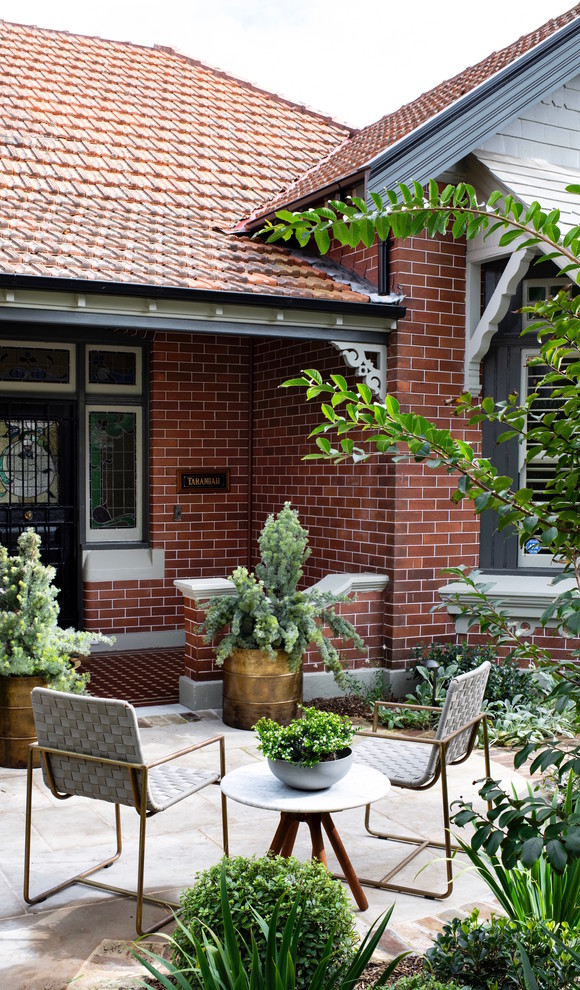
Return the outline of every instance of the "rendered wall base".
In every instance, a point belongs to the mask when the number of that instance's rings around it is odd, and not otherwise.
[[[180,679],[180,703],[194,711],[222,708],[222,681],[195,681],[183,675]],[[364,688],[374,688],[378,676],[381,676],[383,692],[387,694],[389,687],[394,698],[401,697],[412,689],[412,682],[405,671],[393,671],[376,668],[362,668],[349,673]],[[304,673],[303,688],[303,696],[305,704],[315,697],[333,697],[347,693],[339,689],[332,674],[327,672]]]

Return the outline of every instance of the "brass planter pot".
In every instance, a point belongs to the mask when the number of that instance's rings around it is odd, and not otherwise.
[[[0,767],[20,769],[26,768],[29,744],[36,740],[36,734],[31,701],[31,692],[34,687],[46,685],[46,679],[36,676],[0,676]]]
[[[297,709],[302,700],[302,686],[303,680],[302,667],[297,671],[289,670],[286,652],[278,652],[275,660],[271,660],[266,653],[258,650],[238,650],[224,662],[223,695],[223,721],[230,726],[242,729],[250,729],[262,717],[270,718],[285,726],[297,715]]]

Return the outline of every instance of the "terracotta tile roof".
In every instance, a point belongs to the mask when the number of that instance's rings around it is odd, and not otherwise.
[[[283,248],[272,249],[226,232],[236,219],[274,195],[344,140],[348,128],[168,49],[151,48],[0,22],[0,273],[42,275],[231,291],[243,291],[360,301],[366,298]]]
[[[312,167],[286,189],[284,193],[271,199],[238,226],[238,230],[250,229],[263,217],[283,208],[307,199],[364,171],[375,157],[482,83],[576,18],[580,16],[580,3],[567,12],[551,20],[513,43],[426,92],[413,101],[365,128],[352,137],[345,139],[339,148],[331,151],[325,159]]]

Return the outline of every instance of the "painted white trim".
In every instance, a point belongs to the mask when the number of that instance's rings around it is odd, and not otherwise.
[[[365,383],[379,399],[384,400],[386,393],[386,375],[387,347],[383,345],[374,346],[367,344],[360,344],[344,341],[331,341],[332,345],[340,352],[347,367],[355,370],[359,376],[363,376]],[[374,364],[370,356],[374,355]]]
[[[130,547],[119,549],[110,549],[103,547],[83,550],[82,571],[83,581],[87,583],[138,580],[162,580],[165,576],[165,550]]]
[[[332,592],[337,595],[347,595],[351,593],[370,591],[381,591],[385,589],[389,580],[388,576],[369,572],[367,573],[350,573],[326,575],[323,579],[310,588],[304,590],[308,593],[314,591]],[[186,598],[200,601],[207,600],[222,595],[236,594],[236,588],[231,580],[220,578],[175,580],[174,585]]]
[[[390,578],[386,575],[370,572],[356,573],[330,574],[305,591],[315,591],[330,592],[336,595],[346,595],[360,593],[367,591],[383,591],[387,586]]]
[[[465,373],[464,388],[473,395],[477,395],[481,392],[480,375],[480,364],[482,359],[488,352],[492,338],[497,332],[499,324],[508,311],[513,296],[519,284],[527,272],[531,261],[534,256],[534,251],[513,251],[508,260],[491,298],[476,326],[468,325],[466,331]],[[467,321],[471,320],[478,307],[475,298],[475,278],[480,272],[480,263],[474,263],[468,255],[467,263],[468,271],[468,296],[466,310]]]
[[[282,309],[278,300],[272,300],[272,307],[224,303],[218,306],[213,302],[208,302],[112,295],[101,295],[88,290],[84,297],[83,314],[103,314],[129,318],[154,316],[160,330],[164,330],[163,323],[176,320],[197,321],[206,332],[209,324],[216,328],[210,332],[226,332],[236,334],[235,325],[277,326],[282,322],[285,327],[330,329],[337,326],[335,313],[304,309]],[[37,310],[68,313],[78,312],[77,296],[72,292],[15,288],[3,300],[0,293],[0,308],[6,310]],[[341,330],[371,331],[381,335],[396,328],[397,321],[383,315],[341,313]]]
[[[479,584],[492,585],[485,593],[495,606],[507,611],[517,626],[526,626],[531,634],[536,628],[543,613],[559,594],[576,587],[575,581],[571,578],[554,585],[552,577],[543,575],[487,575],[483,572],[472,572],[471,577]],[[452,582],[438,589],[438,593],[447,606],[447,610],[452,617],[457,616],[454,620],[458,632],[465,634],[468,630],[468,617],[460,615],[460,606],[469,604],[473,593],[462,582]],[[457,596],[459,601],[450,601]]]

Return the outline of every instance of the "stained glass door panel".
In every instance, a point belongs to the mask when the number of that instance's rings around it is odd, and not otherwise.
[[[74,407],[68,403],[44,403],[2,402],[0,406],[0,541],[14,554],[19,534],[28,527],[33,527],[42,539],[42,560],[56,568],[56,583],[59,588],[60,620],[62,626],[79,624],[79,596],[78,551],[75,448],[76,426]]]

